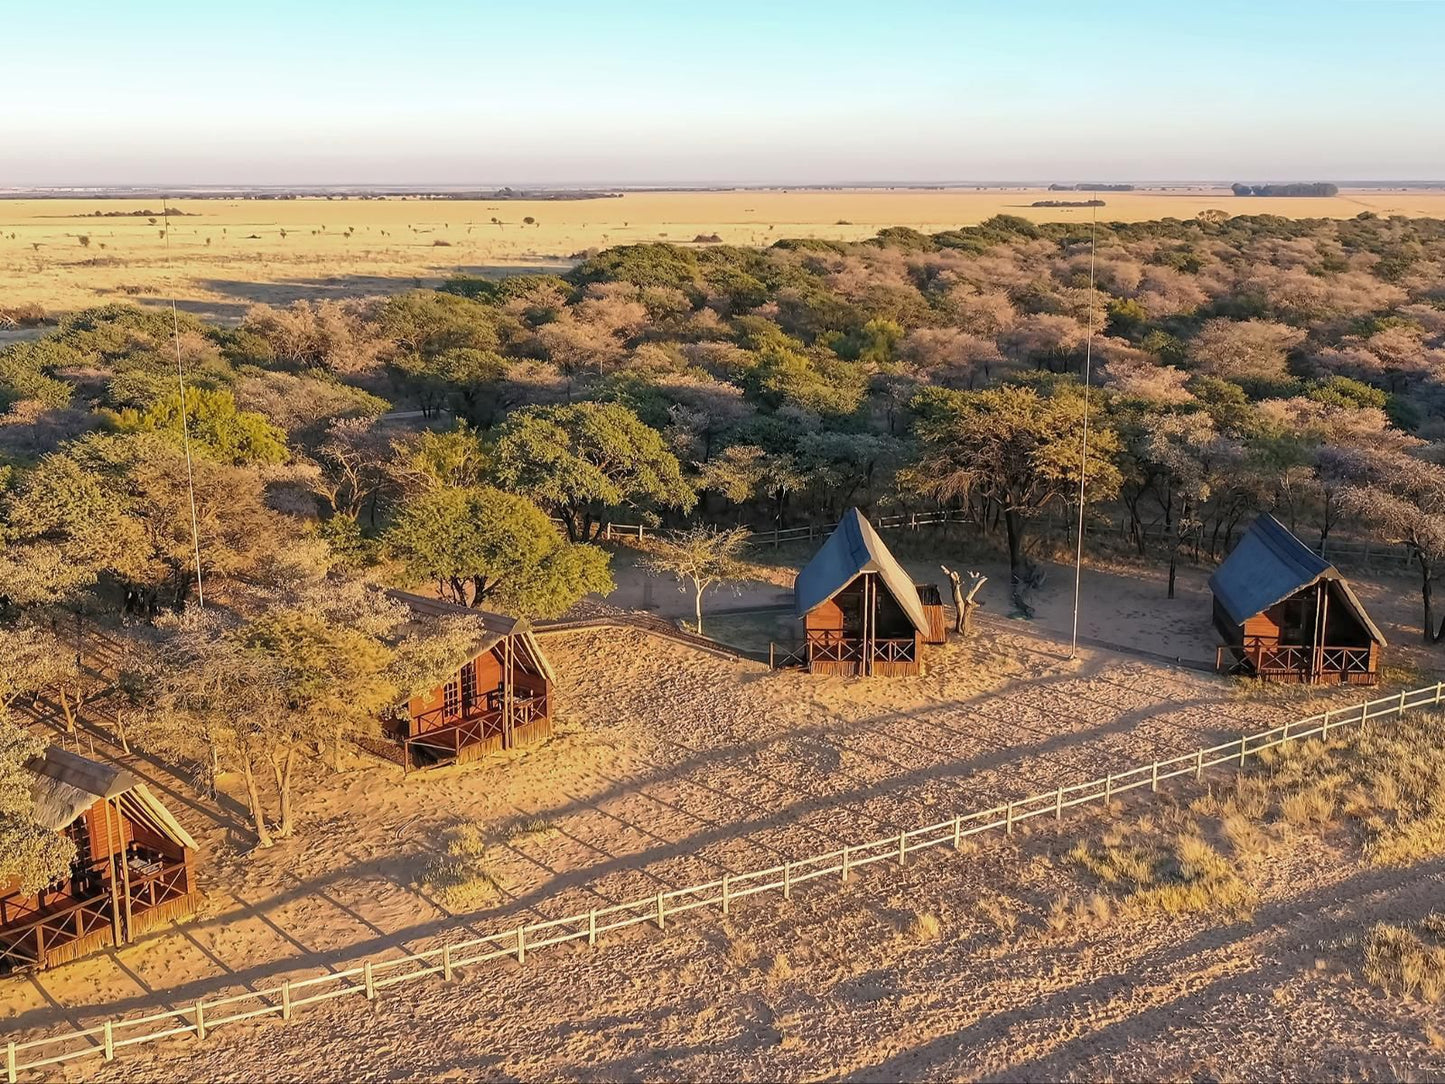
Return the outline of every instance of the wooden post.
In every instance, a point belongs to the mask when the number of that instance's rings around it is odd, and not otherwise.
[[[1406,699],[1406,691],[1402,690],[1399,696],[1399,702],[1397,710],[1397,715],[1402,717],[1405,709]]]
[[[1153,763],[1151,770],[1151,789],[1153,792],[1157,792],[1158,786],[1158,775],[1159,765],[1157,761]]]
[[[114,1048],[113,1025],[112,1021],[108,1020],[103,1024],[104,1046],[104,1059],[108,1061],[114,1060]]]
[[[1327,738],[1329,730],[1329,726],[1331,711],[1327,709],[1323,716],[1321,732],[1322,738]]]
[[[204,1010],[204,1002],[198,999],[194,1007],[194,1021],[195,1029],[198,1041],[204,1041],[206,1034],[206,1028]]]
[[[1202,779],[1202,772],[1204,767],[1203,760],[1204,756],[1202,748],[1196,754],[1196,781]]]
[[[769,651],[769,669],[772,670],[776,669],[775,660],[775,643],[770,640]]]
[[[1437,705],[1441,702],[1442,696],[1442,691],[1445,691],[1445,683],[1437,683],[1434,701]]]
[[[1055,811],[1056,821],[1061,821],[1063,805],[1063,788],[1061,785],[1056,792]]]
[[[899,851],[898,855],[900,866],[904,865],[906,861],[906,832],[900,832],[899,841]]]
[[[953,828],[953,846],[956,851],[961,849],[961,816],[955,816]]]
[[[791,863],[785,863],[783,870],[783,895],[785,900],[791,900]]]
[[[372,961],[368,960],[364,963],[364,976],[365,996],[367,1000],[375,1000],[376,994],[374,982]]]
[[[594,908],[589,910],[588,923],[588,946],[595,946],[597,933],[596,916],[596,910]]]
[[[1011,836],[1013,833],[1014,802],[1009,802],[1006,807],[1006,820],[1005,827],[1007,836]]]
[[[1242,735],[1240,742],[1239,766],[1242,768],[1245,763],[1246,755],[1247,735]]]
[[[658,891],[656,899],[656,919],[659,930],[665,929],[664,892]]]
[[[290,1021],[292,1012],[290,981],[289,979],[283,981],[281,989],[282,1017],[283,1021]]]
[[[842,852],[841,875],[841,881],[846,882],[849,876],[849,848],[845,845]]]
[[[7,1072],[6,1074],[7,1084],[17,1084],[17,1068],[16,1045],[14,1041],[7,1042],[6,1063]]]
[[[722,913],[727,916],[730,912],[730,875],[725,873],[722,879]]]
[[[1104,797],[1106,804],[1112,799],[1112,786],[1113,778],[1112,773],[1106,775]]]

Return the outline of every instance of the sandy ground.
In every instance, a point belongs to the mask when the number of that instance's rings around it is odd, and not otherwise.
[[[585,630],[545,638],[560,680],[560,737],[513,759],[413,776],[361,759],[340,776],[317,772],[301,787],[299,836],[268,851],[250,851],[234,778],[220,802],[203,801],[161,764],[134,763],[202,842],[206,905],[198,919],[47,974],[0,982],[0,1036],[28,1036],[306,975],[374,956],[421,950],[464,927],[483,933],[836,848],[1198,746],[1309,711],[1298,695],[1258,696],[1216,677],[1090,647],[1071,663],[1054,633],[1065,581],[1050,579],[1035,623],[990,619],[972,640],[932,651],[926,676],[888,680],[819,679],[716,658],[633,630]],[[1212,1034],[1171,1041],[1180,1023],[1229,1018],[1262,999],[1261,974],[1294,990],[1249,1028],[1283,1075],[1294,1065],[1347,1066],[1329,1023],[1364,999],[1342,961],[1301,977],[1293,969],[1308,947],[1400,889],[1414,907],[1428,881],[1337,883],[1349,870],[1306,847],[1307,879],[1283,878],[1262,922],[1220,932],[1179,923],[1068,944],[1026,939],[1048,899],[1049,843],[1037,854],[989,843],[966,860],[868,876],[842,893],[812,892],[786,909],[760,905],[731,920],[696,918],[665,937],[627,936],[593,956],[559,949],[545,962],[478,972],[454,991],[428,985],[373,1012],[347,1004],[298,1019],[289,1032],[267,1024],[223,1031],[201,1051],[181,1042],[134,1051],[110,1068],[93,1061],[75,1072],[129,1079],[665,1077],[1189,1075],[1189,1057],[1251,1075]],[[497,836],[538,818],[554,831],[495,845],[486,863],[504,898],[487,911],[453,918],[414,883],[451,825],[475,820]],[[1091,572],[1100,603],[1087,628],[1117,636],[1126,626],[1156,650],[1164,635],[1196,636],[1200,582],[1190,575],[1188,618],[1152,602],[1157,580]],[[1371,1002],[1360,1057],[1353,1067],[1412,1063]],[[1007,938],[980,933],[976,901],[1002,891],[1027,919]],[[899,932],[920,909],[944,919],[945,937],[924,947]],[[1398,598],[1399,580],[1365,587]]]
[[[1087,221],[1091,208],[1030,208],[1035,199],[1089,197],[1031,189],[969,189],[961,190],[793,190],[698,192],[632,192],[617,198],[569,201],[479,201],[177,200],[171,206],[196,217],[173,217],[168,240],[147,217],[92,217],[95,211],[161,210],[159,200],[0,200],[0,294],[7,304],[38,303],[50,311],[63,311],[111,300],[152,301],[175,294],[192,310],[217,319],[236,319],[253,302],[288,303],[299,298],[370,295],[434,283],[451,274],[562,268],[571,255],[590,248],[657,240],[690,243],[697,237],[716,235],[729,244],[765,245],[783,237],[865,238],[888,226],[910,226],[930,233],[976,223],[998,213],[1016,214],[1037,221]],[[1243,214],[1347,218],[1367,210],[1383,214],[1445,217],[1445,190],[1347,190],[1327,199],[1237,198],[1226,189],[1192,188],[1103,194],[1102,220],[1139,221],[1167,217],[1191,218],[1205,208]]]

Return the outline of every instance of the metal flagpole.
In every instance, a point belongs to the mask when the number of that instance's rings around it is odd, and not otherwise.
[[[1093,209],[1090,243],[1089,287],[1088,296],[1088,330],[1086,340],[1086,359],[1084,373],[1084,410],[1081,449],[1076,546],[1076,559],[1070,659],[1077,657],[1085,503],[1091,374],[1091,355],[1095,298],[1095,259],[1098,209],[1096,204]]]
[[[173,325],[173,337],[179,393],[179,403],[182,425],[183,447],[187,471],[188,494],[192,530],[198,605],[204,608],[204,597],[197,508],[195,496],[193,466],[189,438],[186,390],[180,345],[176,299],[173,284],[171,302]],[[173,268],[170,249],[170,230],[167,199],[162,196],[165,249],[168,268]]]

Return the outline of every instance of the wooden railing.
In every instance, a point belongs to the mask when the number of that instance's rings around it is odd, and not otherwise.
[[[1243,645],[1231,644],[1217,648],[1216,669],[1233,674],[1255,674],[1261,677],[1296,676],[1306,679],[1315,673],[1317,661],[1321,673],[1363,678],[1373,677],[1370,647],[1326,646],[1317,653],[1315,648],[1305,645],[1284,645],[1251,637]]]
[[[449,724],[425,731],[404,741],[409,762],[414,751],[423,750],[433,756],[458,757],[464,748],[504,734],[504,712],[500,709],[489,709],[468,716]],[[524,726],[543,718],[546,712],[546,696],[518,697],[513,702],[512,726]],[[435,709],[418,719],[437,714],[445,709]]]
[[[112,902],[109,893],[74,902],[69,905],[47,913],[27,923],[0,932],[0,974],[42,964],[49,952],[113,925]]]
[[[131,874],[129,895],[133,912],[140,913],[186,895],[189,890],[185,863],[163,861],[158,863],[159,868],[147,874]]]
[[[813,661],[840,662],[862,662],[865,655],[864,641],[860,638],[831,630],[816,630],[807,632],[806,641],[809,658]],[[913,662],[916,658],[916,641],[912,638],[879,638],[871,641],[871,661],[892,662]]]
[[[843,883],[866,866],[891,862],[905,864],[914,853],[935,848],[958,850],[964,839],[990,831],[1011,835],[1018,824],[1040,816],[1061,820],[1065,810],[1093,803],[1106,803],[1134,789],[1158,790],[1161,783],[1179,777],[1200,779],[1206,770],[1221,766],[1242,768],[1250,757],[1291,742],[1328,736],[1340,728],[1402,715],[1411,709],[1438,708],[1445,696],[1445,682],[1329,711],[1225,742],[1078,783],[1067,784],[978,811],[953,816],[889,836],[755,870],[723,874],[720,878],[562,917],[531,922],[485,936],[473,936],[426,951],[390,959],[364,961],[361,965],[135,1017],[109,1019],[97,1025],[23,1042],[9,1041],[5,1049],[6,1080],[15,1084],[19,1073],[97,1056],[112,1060],[120,1049],[188,1034],[203,1042],[214,1028],[270,1015],[288,1021],[297,1008],[356,994],[375,1001],[383,990],[435,976],[447,981],[463,977],[456,969],[506,957],[523,964],[542,949],[569,942],[594,946],[606,932],[653,923],[661,931],[680,914],[711,907],[728,916],[742,900],[765,893],[777,893],[785,900],[808,882]],[[561,966],[576,966],[569,955]],[[476,969],[464,977],[488,974]]]

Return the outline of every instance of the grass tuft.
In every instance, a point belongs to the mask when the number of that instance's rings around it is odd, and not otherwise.
[[[1364,971],[1367,979],[1392,996],[1416,999],[1431,1003],[1438,1002],[1445,993],[1445,948],[1439,942],[1445,923],[1445,916],[1435,912],[1422,922],[1410,927],[1377,922],[1368,932],[1364,946]]]

